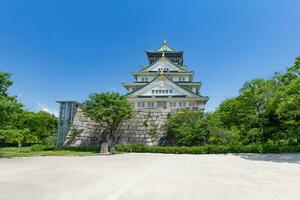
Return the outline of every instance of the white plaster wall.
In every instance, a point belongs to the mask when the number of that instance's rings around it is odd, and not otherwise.
[[[175,89],[174,88],[167,85],[162,86],[158,85],[157,85],[153,87],[147,91],[141,94],[141,96],[152,96],[150,95],[159,96],[167,96],[165,95],[169,96],[178,95],[183,95],[183,93]],[[168,93],[164,92],[166,93],[160,92],[162,93],[156,93],[156,90],[168,90]],[[154,90],[154,93],[152,93],[152,90]],[[172,90],[172,93],[170,93],[170,90]]]
[[[156,76],[137,76],[137,81],[140,82],[148,82],[152,81],[155,77]],[[145,78],[147,78],[147,81],[145,81]],[[144,77],[144,81],[142,80]]]
[[[196,108],[196,107],[200,109],[204,109],[204,105],[205,104],[201,103],[200,104],[195,101],[177,101],[166,99],[167,103],[167,108]],[[135,108],[152,108],[156,108],[157,106],[157,102],[154,100],[150,100],[148,101],[143,101],[144,105],[144,107],[142,106],[142,102],[141,101],[139,105],[137,102],[134,105]],[[148,102],[152,102],[153,101],[154,105],[154,107],[148,107]]]
[[[189,76],[180,76],[174,75],[172,76],[168,75],[168,77],[170,77],[172,81],[178,82],[179,81],[183,82],[183,77],[184,79],[184,81],[188,82],[189,80],[190,82]],[[153,80],[157,75],[153,76],[147,76],[143,75],[145,76],[137,76],[137,81],[140,82],[146,82],[145,79],[146,78],[147,78],[147,82],[149,82]],[[142,80],[144,77],[144,81]],[[181,81],[180,79],[181,77]]]
[[[186,82],[190,81],[189,78],[189,76],[172,76],[171,80],[177,82],[175,81],[179,81],[179,77],[181,77],[181,79],[184,78],[184,81],[188,81]],[[183,82],[183,80],[180,81]]]
[[[179,71],[178,68],[167,60],[162,60],[164,61],[159,61],[151,66],[151,67],[146,70],[151,71],[159,71],[160,68],[164,68],[169,70],[170,71]]]

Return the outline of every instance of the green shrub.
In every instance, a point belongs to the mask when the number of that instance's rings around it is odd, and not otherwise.
[[[32,151],[50,151],[57,150],[55,151],[66,150],[72,151],[85,152],[100,152],[100,147],[98,146],[85,146],[81,147],[67,146],[61,146],[57,147],[57,146],[48,145],[34,144],[36,145],[32,145],[31,148]]]
[[[138,144],[133,144],[129,145],[117,145],[115,149],[119,152],[125,152],[148,153],[154,153],[177,154],[215,154],[238,153],[293,153],[300,152],[300,145],[290,145],[268,144],[264,144],[242,145],[207,145],[190,147],[180,146],[182,147],[170,146],[149,146]],[[86,146],[82,147],[64,146],[58,147],[47,145],[43,145],[37,144],[30,147],[32,151],[50,151],[54,150],[58,151],[61,150],[65,150],[83,152],[96,152],[96,153],[100,152],[100,146]]]
[[[125,152],[148,153],[155,153],[178,154],[215,154],[238,153],[289,153],[300,152],[300,145],[296,146],[288,145],[263,144],[245,145],[208,145],[189,147],[162,146],[149,146],[138,144],[134,144],[130,145],[117,145],[115,149],[119,152]]]
[[[31,148],[32,151],[51,151],[56,149],[56,147],[51,145],[47,145],[35,144],[36,145],[32,145]]]
[[[68,150],[73,151],[88,152],[100,152],[100,147],[98,146],[84,146],[80,147],[68,146],[59,146],[61,147],[56,147],[57,150]]]

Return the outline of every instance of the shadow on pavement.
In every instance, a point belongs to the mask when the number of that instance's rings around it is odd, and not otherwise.
[[[278,154],[274,153],[260,154],[250,154],[252,153],[245,154],[241,153],[243,154],[233,154],[236,156],[240,157],[244,159],[256,161],[268,161],[280,163],[293,163],[300,164],[300,154],[298,153],[286,153]]]

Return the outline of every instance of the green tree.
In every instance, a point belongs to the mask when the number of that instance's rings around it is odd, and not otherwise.
[[[202,145],[207,143],[209,136],[208,125],[205,120],[206,117],[204,113],[200,111],[194,111],[184,110],[182,111],[170,116],[167,121],[166,125],[165,140],[167,145],[186,146],[191,146]]]
[[[39,143],[45,141],[47,138],[54,137],[57,129],[57,118],[50,114],[45,112],[41,112],[35,113],[24,110],[22,104],[18,102],[15,96],[11,96],[7,93],[9,88],[14,83],[10,80],[11,74],[4,72],[0,72],[0,142],[12,144],[18,144],[20,145],[26,143],[26,144]]]
[[[291,82],[282,92],[282,96],[284,96],[279,103],[276,110],[276,113],[283,124],[284,125],[289,136],[297,138],[297,142],[299,145],[300,141],[300,79],[299,77],[291,81]]]
[[[218,112],[210,113],[206,113],[199,111],[184,110],[174,114],[169,117],[166,124],[166,129],[165,134],[163,138],[165,145],[188,146],[195,146],[209,144],[234,144],[239,142],[239,137],[237,129],[227,129],[223,128],[220,120],[220,116]]]
[[[18,146],[23,146],[21,145],[25,143],[28,144],[38,143],[39,141],[39,140],[37,136],[31,133],[29,129],[25,128],[26,129],[10,129],[0,130],[0,139],[9,144],[18,144]]]
[[[297,123],[299,120],[299,85],[300,63],[300,58],[297,57],[294,66],[288,68],[284,73],[277,73],[270,79],[256,79],[246,82],[240,90],[239,96],[224,101],[222,102],[215,113],[218,113],[222,126],[228,130],[233,129],[237,129],[239,133],[240,139],[244,144],[255,143],[276,143],[289,140],[300,136],[295,136],[299,131],[299,124]]]
[[[225,101],[221,103],[217,111],[220,113],[220,118],[224,127],[228,129],[236,128],[240,130],[240,137],[243,143],[247,144],[252,143],[264,143],[273,138],[272,132],[274,131],[269,127],[274,125],[276,120],[273,113],[269,109],[268,104],[274,94],[276,87],[271,80],[255,79],[254,80],[246,82],[240,90],[240,94],[236,97]],[[250,132],[255,134],[251,134],[251,137],[249,137]],[[273,124],[269,124],[272,120]]]
[[[27,111],[24,111],[18,115],[16,119],[15,126],[17,128],[21,130],[22,129],[28,129],[32,135],[36,136],[38,142],[48,143],[49,141],[53,140],[53,143],[56,136],[57,130],[58,119],[52,114],[42,111],[40,111],[36,113]]]
[[[7,91],[10,86],[12,86],[13,82],[10,80],[11,74],[6,72],[1,72],[0,70],[0,95],[3,95],[8,96]]]
[[[111,141],[111,152],[114,153],[114,146],[118,141],[120,136],[120,132],[118,130],[120,123],[125,119],[129,119],[132,115],[132,106],[128,102],[126,98],[118,93],[112,92],[114,93],[109,93],[91,94],[88,100],[84,101],[81,107],[86,116],[89,117],[99,124],[104,131],[103,133],[98,132],[98,134],[102,134],[102,137]]]
[[[54,144],[55,137],[57,132],[57,118],[53,115],[46,112],[41,111],[36,113],[23,110],[22,112],[18,113],[13,116],[9,125],[4,129],[0,130],[0,139],[6,143],[11,144],[20,144],[18,145],[24,144],[45,143],[49,144],[49,141],[54,140],[50,144]]]
[[[11,74],[5,72],[1,72],[0,70],[0,129],[4,129],[7,127],[6,126],[10,125],[13,115],[14,115],[18,112],[20,112],[22,108],[22,104],[18,103],[15,96],[9,96],[8,91],[8,89],[11,85],[12,87],[13,82],[10,80]]]

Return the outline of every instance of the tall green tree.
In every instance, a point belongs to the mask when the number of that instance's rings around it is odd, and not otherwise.
[[[91,94],[87,100],[83,102],[82,107],[81,105],[83,111],[87,117],[89,117],[99,124],[104,132],[100,133],[104,139],[110,139],[112,147],[110,151],[114,152],[114,146],[118,141],[120,136],[120,132],[118,130],[119,126],[122,121],[131,117],[132,115],[132,106],[128,102],[126,98],[118,93],[112,92],[114,93],[103,93]]]
[[[208,144],[227,144],[238,143],[238,136],[235,130],[227,130],[222,128],[220,120],[218,113],[205,113],[201,111],[183,110],[170,116],[167,121],[166,126],[165,134],[163,140],[163,145],[188,146],[196,146]]]
[[[44,112],[40,112],[36,113],[27,111],[24,109],[22,104],[17,101],[16,96],[10,96],[8,92],[9,87],[13,85],[13,81],[11,79],[11,74],[4,72],[0,72],[0,142],[4,143],[13,144],[17,144],[21,145],[25,143],[28,144],[46,142],[44,141],[48,139],[55,136],[57,129],[57,118],[49,113]]]
[[[8,126],[11,125],[11,121],[14,115],[22,110],[22,104],[18,102],[15,96],[11,96],[8,94],[8,90],[10,86],[14,83],[10,80],[11,74],[10,74],[6,72],[1,72],[0,70],[0,129],[3,129]]]
[[[208,125],[205,123],[203,123],[205,116],[203,112],[198,111],[194,111],[184,110],[184,111],[176,113],[169,118],[166,125],[166,133],[165,137],[167,146],[168,145],[185,146],[192,146],[201,145],[205,144],[208,140],[209,137],[208,132],[206,126]]]
[[[41,143],[54,145],[55,139],[56,139],[57,127],[58,120],[55,116],[46,112],[41,111],[36,113],[23,110],[13,116],[10,123],[5,128],[0,130],[0,138],[4,143],[9,144],[17,144],[20,146],[23,144],[30,144]]]
[[[58,120],[54,115],[47,112],[41,111],[34,113],[36,112],[32,112],[26,111],[25,110],[17,116],[15,124],[15,127],[20,130],[23,129],[28,129],[32,135],[33,135],[37,138],[37,142],[43,142],[45,143],[49,140],[47,139],[55,141],[54,140],[55,136],[56,136]]]
[[[291,81],[291,82],[285,89],[282,94],[284,97],[280,102],[276,110],[276,114],[277,114],[280,120],[286,128],[288,134],[292,136],[296,136],[298,144],[300,144],[300,79],[299,77]]]
[[[269,142],[276,143],[285,140],[292,140],[296,137],[295,135],[299,130],[299,115],[298,117],[299,109],[298,103],[299,101],[299,90],[300,58],[298,57],[295,62],[295,64],[282,73],[275,73],[274,77],[270,79],[256,79],[246,82],[240,90],[240,94],[236,97],[223,101],[218,108],[216,112],[219,116],[223,127],[227,129],[238,129],[240,134],[241,141],[246,144],[253,143],[265,143]]]
[[[297,57],[293,66],[289,67],[285,73],[277,73],[274,78],[278,82],[280,86],[273,99],[272,104],[274,111],[282,125],[282,132],[285,136],[296,140],[299,145],[300,143],[300,57]]]

